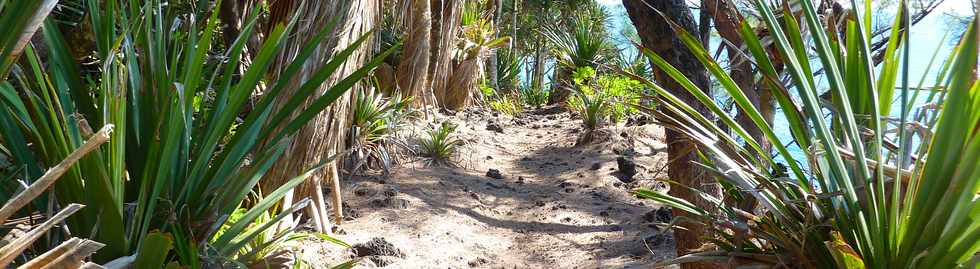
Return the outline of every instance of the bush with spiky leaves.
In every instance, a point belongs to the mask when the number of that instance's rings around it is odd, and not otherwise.
[[[427,136],[420,139],[418,143],[418,154],[429,159],[429,164],[436,165],[447,165],[452,163],[451,159],[456,154],[457,147],[463,142],[455,137],[454,133],[456,129],[456,125],[447,121],[443,121],[439,126],[428,131]]]
[[[252,222],[278,204],[285,194],[322,166],[303,172],[258,200],[247,203],[247,212],[235,221],[228,220],[278,158],[283,155],[292,135],[372,70],[391,49],[335,84],[321,96],[314,96],[315,89],[334,73],[369,36],[365,35],[332,56],[321,69],[302,81],[296,78],[298,69],[306,63],[315,48],[334,28],[323,26],[295,56],[274,82],[268,80],[271,65],[298,19],[269,25],[265,34],[256,34],[261,8],[256,5],[234,41],[220,48],[218,9],[189,11],[161,1],[83,0],[96,42],[94,56],[99,71],[84,77],[57,25],[40,12],[57,1],[39,1],[0,1],[0,95],[0,139],[17,167],[25,167],[25,172],[17,174],[19,180],[32,181],[41,176],[39,168],[54,166],[92,134],[92,126],[116,125],[109,142],[84,158],[54,185],[50,203],[87,205],[66,222],[74,234],[106,244],[93,258],[98,263],[137,253],[135,268],[161,268],[166,263],[200,269],[209,257],[233,257],[265,229],[249,229]],[[45,58],[28,43],[34,29],[40,29]],[[287,100],[289,104],[311,103],[304,110],[293,104],[280,109],[272,105],[274,99]],[[287,97],[281,93],[287,84],[300,82],[300,91]],[[260,43],[251,54],[246,52],[246,41],[255,38]],[[273,219],[280,219],[300,209],[295,207],[275,213]],[[263,92],[250,108],[245,106],[261,88]],[[222,225],[228,225],[226,232],[218,236],[213,233]]]
[[[596,130],[605,122],[617,123],[623,120],[629,115],[638,111],[634,107],[639,101],[640,82],[628,77],[616,75],[597,75],[594,69],[587,67],[578,69],[573,75],[573,80],[575,87],[573,91],[575,95],[568,100],[569,107],[577,111],[583,119],[583,124],[589,132]]]
[[[412,101],[411,97],[401,97],[397,92],[388,98],[373,88],[366,88],[356,94],[352,108],[352,117],[351,128],[348,143],[352,150],[348,158],[348,166],[350,173],[356,173],[365,167],[372,169],[380,169],[387,173],[393,164],[390,144],[386,139],[395,133],[413,113],[408,109]]]
[[[671,262],[715,261],[747,266],[802,268],[976,268],[980,259],[980,199],[980,102],[980,85],[977,81],[978,31],[976,19],[944,66],[933,89],[944,89],[940,94],[930,94],[929,102],[942,105],[921,106],[920,113],[912,114],[914,95],[908,82],[910,54],[908,34],[897,30],[908,26],[908,9],[901,4],[881,65],[876,68],[867,33],[871,22],[859,15],[845,18],[846,31],[830,33],[817,13],[813,0],[799,0],[802,10],[799,17],[773,11],[766,1],[754,0],[773,45],[767,49],[755,30],[742,23],[741,34],[767,89],[773,91],[789,125],[771,127],[743,94],[754,89],[740,89],[692,35],[675,25],[677,35],[718,81],[721,87],[752,120],[790,168],[788,176],[772,172],[774,159],[708,96],[656,54],[644,50],[650,60],[713,112],[704,116],[655,83],[644,80],[655,92],[660,110],[644,109],[666,125],[694,140],[703,159],[697,165],[731,187],[734,194],[756,198],[760,208],[751,212],[725,206],[720,198],[701,193],[705,199],[716,202],[721,211],[713,214],[682,199],[647,190],[634,191],[640,196],[651,198],[692,214],[692,221],[709,227],[711,240],[718,249],[681,256]],[[777,138],[775,128],[787,128],[800,145],[804,158],[788,153],[787,142]],[[812,66],[823,66],[832,102],[821,100]],[[790,85],[782,84],[773,60],[778,57],[784,65]],[[890,117],[891,100],[900,94],[899,118]],[[862,8],[853,0],[850,8],[870,13],[870,1]],[[799,103],[789,97],[790,90],[799,96]],[[802,163],[809,164],[810,171],[803,170]]]

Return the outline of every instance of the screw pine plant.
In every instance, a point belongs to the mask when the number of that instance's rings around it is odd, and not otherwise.
[[[777,175],[769,170],[776,163],[735,121],[684,76],[655,53],[642,49],[654,65],[669,74],[714,113],[703,116],[653,82],[635,75],[655,92],[659,110],[640,107],[665,125],[696,141],[702,161],[696,164],[741,195],[752,195],[762,208],[752,213],[725,206],[720,197],[710,197],[722,210],[713,215],[684,200],[648,190],[635,190],[636,195],[656,200],[693,214],[695,219],[684,219],[708,226],[716,249],[679,257],[671,262],[715,261],[744,266],[804,268],[975,268],[980,260],[976,254],[980,247],[980,148],[980,85],[977,81],[978,33],[976,18],[940,72],[933,89],[943,89],[934,104],[921,107],[916,116],[910,116],[912,105],[908,61],[910,56],[908,32],[908,1],[900,4],[881,65],[877,68],[870,49],[871,1],[851,1],[850,9],[858,15],[845,18],[843,31],[824,25],[812,0],[797,1],[803,12],[796,17],[785,4],[782,12],[774,11],[767,1],[753,1],[772,42],[771,48],[763,47],[762,37],[744,21],[740,31],[764,84],[773,92],[789,123],[786,127],[802,148],[803,158],[789,154],[788,141],[781,141],[742,92],[753,89],[740,89],[693,35],[675,25],[674,30],[741,109],[747,113],[791,169],[789,175]],[[814,71],[819,65],[828,82],[830,101],[820,99]],[[790,83],[783,85],[774,63],[776,56],[783,62]],[[889,109],[896,96],[900,101],[901,116],[893,121]],[[924,126],[926,136],[907,131],[909,126]],[[789,97],[791,92],[800,99],[798,103]],[[898,134],[888,135],[896,127]]]
[[[419,142],[419,155],[429,158],[429,163],[434,165],[451,164],[451,159],[456,152],[457,147],[463,142],[453,135],[456,129],[456,125],[448,121],[444,121],[436,128],[429,130],[427,138],[422,138]]]
[[[68,221],[73,232],[107,245],[94,256],[99,263],[138,252],[137,268],[159,268],[168,262],[200,269],[203,257],[232,257],[264,229],[249,229],[250,224],[273,208],[287,192],[318,168],[303,172],[277,190],[270,190],[263,199],[249,202],[246,212],[234,221],[227,221],[278,157],[282,156],[291,135],[365,76],[392,50],[387,51],[339,82],[302,112],[291,106],[279,110],[270,105],[273,99],[286,98],[292,102],[308,100],[314,89],[333,73],[368,36],[361,37],[351,46],[335,54],[320,70],[303,83],[297,95],[284,96],[279,93],[295,75],[317,45],[330,33],[332,26],[322,28],[274,82],[266,80],[271,62],[297,20],[268,26],[267,33],[256,34],[261,7],[255,6],[232,44],[214,44],[219,24],[217,7],[208,14],[189,14],[178,5],[157,0],[84,0],[97,45],[94,54],[100,71],[90,77],[83,76],[56,24],[44,20],[42,35],[48,51],[43,60],[30,44],[24,48],[24,64],[14,64],[9,80],[0,81],[0,121],[4,146],[32,145],[31,150],[21,149],[10,150],[18,167],[46,167],[60,161],[91,134],[91,126],[114,124],[116,129],[107,145],[95,150],[76,165],[53,187],[59,204],[82,203],[88,205]],[[254,37],[262,42],[252,56],[245,57],[246,41]],[[260,88],[265,91],[249,110],[245,105]],[[297,211],[296,207],[275,214],[273,220]],[[224,234],[213,235],[221,225],[229,226]],[[261,147],[256,141],[272,141]],[[18,5],[31,1],[13,1]]]

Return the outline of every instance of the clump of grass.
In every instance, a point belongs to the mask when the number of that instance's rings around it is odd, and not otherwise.
[[[533,87],[522,87],[519,91],[519,96],[521,101],[525,104],[534,107],[540,107],[546,104],[548,100],[549,96],[549,92],[539,88]]]
[[[575,85],[573,89],[574,95],[568,102],[569,106],[580,114],[586,131],[580,142],[588,142],[591,138],[593,132],[607,122],[620,122],[630,114],[638,112],[632,107],[639,99],[638,92],[641,87],[640,82],[625,77],[608,75],[597,76],[594,69],[587,67],[577,69],[573,76],[573,81]]]
[[[429,163],[437,165],[442,164],[450,164],[452,156],[455,154],[458,145],[461,144],[461,140],[457,139],[453,134],[456,129],[456,125],[444,120],[438,128],[431,129],[428,133],[428,137],[422,138],[419,142],[419,155],[425,157],[429,158]]]
[[[516,115],[522,112],[524,108],[519,99],[507,97],[506,95],[503,96],[490,101],[489,104],[492,109],[496,110],[509,115]]]

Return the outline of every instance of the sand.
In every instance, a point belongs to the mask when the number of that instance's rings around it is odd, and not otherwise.
[[[388,176],[355,176],[344,182],[345,201],[349,218],[339,225],[336,237],[352,244],[369,242],[396,249],[400,255],[376,255],[358,258],[360,268],[652,268],[655,263],[674,256],[674,242],[670,232],[663,232],[663,222],[669,221],[669,210],[656,211],[661,205],[631,196],[629,190],[639,187],[664,190],[666,147],[661,126],[637,123],[602,128],[592,143],[576,146],[576,140],[583,132],[579,118],[555,108],[526,111],[515,117],[478,111],[463,111],[450,116],[436,114],[415,122],[398,133],[401,140],[410,145],[430,127],[446,119],[458,125],[455,136],[463,141],[450,165],[429,165],[425,158],[404,154]],[[354,257],[354,252],[326,242],[306,241],[300,255],[315,268],[325,268]],[[617,162],[619,157],[635,161],[637,174],[630,178],[620,172]]]

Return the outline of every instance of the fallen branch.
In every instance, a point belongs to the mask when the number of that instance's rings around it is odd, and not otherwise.
[[[115,125],[109,124],[103,127],[79,148],[70,154],[57,165],[51,168],[43,175],[26,189],[5,203],[0,210],[0,223],[4,223],[8,218],[41,194],[52,185],[75,163],[83,157],[103,144],[108,141],[110,133],[111,133]]]

